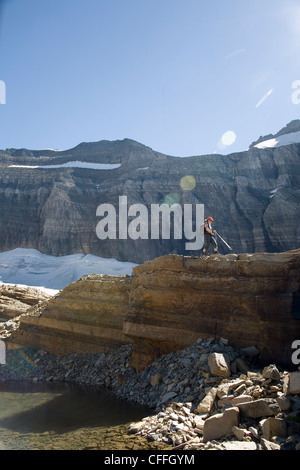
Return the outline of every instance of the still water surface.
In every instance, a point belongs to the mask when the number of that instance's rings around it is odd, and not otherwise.
[[[152,413],[149,409],[118,399],[103,389],[66,384],[21,382],[0,382],[0,449],[14,450],[73,449],[126,449],[133,448],[134,444],[133,436],[127,436],[126,429],[128,423],[140,420]]]

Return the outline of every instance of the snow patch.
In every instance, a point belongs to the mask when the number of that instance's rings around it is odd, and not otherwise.
[[[271,199],[275,196],[276,192],[281,188],[279,187],[271,191],[270,192],[270,199]]]
[[[255,145],[254,147],[261,149],[270,148],[274,148],[286,145],[297,144],[295,143],[300,143],[300,131],[297,131],[297,132],[286,134],[261,142],[260,143]]]
[[[73,282],[88,274],[131,275],[133,267],[137,265],[129,262],[121,262],[112,258],[108,259],[99,257],[92,255],[77,254],[57,257],[44,254],[35,249],[17,248],[10,251],[0,253],[0,282],[10,284],[35,287],[43,290],[48,289],[53,290],[54,294],[68,285]]]
[[[122,163],[114,164],[106,164],[77,161],[71,161],[63,164],[51,165],[39,165],[35,166],[29,165],[10,165],[9,167],[19,168],[40,169],[46,169],[67,168],[84,168],[96,170],[107,170],[116,169],[120,167]]]

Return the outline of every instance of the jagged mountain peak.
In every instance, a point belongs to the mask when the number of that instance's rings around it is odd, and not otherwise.
[[[250,145],[250,148],[256,147],[257,148],[265,148],[276,147],[298,143],[300,143],[300,120],[296,119],[287,124],[285,127],[275,134],[269,134],[261,137]]]
[[[300,131],[300,119],[295,119],[297,120],[294,120],[289,123],[274,136],[276,137],[285,134],[293,133],[296,132]]]

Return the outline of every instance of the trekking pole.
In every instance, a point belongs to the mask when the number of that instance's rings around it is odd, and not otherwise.
[[[231,251],[232,249],[228,243],[216,232],[216,234],[223,242]]]

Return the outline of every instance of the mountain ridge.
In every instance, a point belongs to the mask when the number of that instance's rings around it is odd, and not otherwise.
[[[116,148],[125,149],[129,146],[133,149],[143,150],[147,149],[155,154],[162,155],[173,158],[188,158],[213,155],[211,154],[199,154],[182,157],[179,155],[168,155],[153,149],[149,146],[130,138],[126,138],[122,139],[112,140],[103,139],[96,141],[84,141],[71,148],[62,150],[54,149],[40,149],[14,148],[0,149],[0,154],[5,153],[12,156],[17,156],[40,157],[42,152],[44,156],[56,157],[68,155],[73,156],[86,150],[88,155],[98,154],[109,150],[116,151]],[[287,124],[275,134],[271,133],[260,137],[255,141],[250,144],[249,149],[260,143],[270,139],[300,131],[300,119],[294,119]],[[236,153],[242,153],[242,151]]]
[[[164,238],[160,235],[159,239],[130,239],[120,239],[119,234],[113,239],[99,240],[96,234],[96,227],[99,221],[96,212],[98,205],[109,204],[115,208],[118,220],[120,196],[127,196],[128,206],[138,203],[145,206],[149,211],[152,204],[175,203],[182,206],[204,204],[205,216],[212,215],[219,233],[233,248],[235,253],[276,252],[300,248],[300,231],[297,223],[300,198],[300,144],[262,149],[253,146],[246,151],[227,155],[216,154],[185,157],[172,157],[155,151],[128,138],[121,141],[101,141],[94,143],[82,143],[72,149],[59,152],[48,150],[48,155],[43,155],[44,151],[27,151],[31,154],[27,156],[25,150],[0,151],[0,252],[20,248],[34,248],[45,254],[56,256],[80,253],[139,263],[170,253],[197,255],[200,251],[185,251],[186,239]],[[98,168],[87,165],[83,169],[71,163],[79,161],[109,165]],[[224,254],[228,252],[226,246],[220,242],[219,251]]]
[[[275,134],[270,134],[263,136],[260,137],[249,146],[251,147],[249,148],[257,146],[256,145],[266,141],[269,140],[285,135],[291,134],[300,131],[300,120],[298,119],[297,119],[292,121]]]

